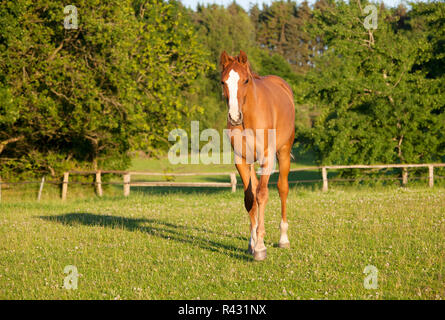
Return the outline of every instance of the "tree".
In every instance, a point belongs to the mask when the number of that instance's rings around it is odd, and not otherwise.
[[[192,25],[184,18],[181,7],[174,1],[168,3],[158,0],[134,1],[128,0],[103,3],[99,0],[77,1],[71,3],[78,8],[79,22],[77,29],[64,29],[64,8],[57,0],[18,1],[0,2],[0,141],[0,166],[3,176],[6,171],[13,170],[15,174],[31,170],[47,172],[57,176],[63,170],[76,166],[84,168],[126,168],[129,163],[128,151],[135,149],[154,150],[167,147],[168,131],[179,125],[192,110],[181,93],[189,88],[198,74],[206,69],[209,64],[194,34]]]
[[[312,38],[305,26],[311,21],[312,17],[311,9],[306,1],[298,5],[293,1],[275,1],[270,6],[264,5],[263,10],[259,11],[258,7],[251,8],[251,15],[256,27],[256,40],[260,47],[266,48],[273,54],[278,54],[284,57],[292,66],[297,73],[306,73],[312,66],[312,60],[318,53],[320,46],[320,39]]]
[[[419,63],[426,61],[424,57],[430,57],[431,46],[428,33],[416,31],[399,24],[400,13],[380,7],[377,30],[366,30],[363,25],[364,13],[360,1],[348,4],[341,2],[322,11],[314,10],[314,27],[323,36],[328,49],[315,63],[316,68],[308,77],[310,91],[306,97],[321,108],[322,112],[313,129],[299,132],[300,139],[308,146],[315,146],[319,162],[323,164],[415,163],[440,161],[445,154],[444,141],[445,124],[443,80],[429,77],[429,70],[418,67]],[[408,17],[414,20],[416,13],[411,12]]]
[[[140,120],[146,127],[132,138],[134,149],[147,149],[153,153],[160,149],[164,150],[169,145],[168,134],[171,129],[187,125],[187,120],[201,110],[203,105],[198,101],[193,100],[199,89],[196,85],[196,79],[201,75],[211,70],[213,66],[205,49],[194,30],[193,22],[185,9],[177,2],[171,1],[167,3],[161,0],[138,0],[133,2],[139,25],[138,40],[132,51],[132,59],[136,62],[132,72],[135,76],[136,86],[135,99],[140,105],[144,120]]]
[[[127,60],[123,53],[129,49],[132,39],[125,41],[123,35],[133,33],[134,17],[125,5],[101,5],[99,1],[90,1],[79,7],[82,14],[81,23],[78,29],[66,30],[63,25],[63,7],[56,1],[19,1],[1,3],[1,15],[1,87],[10,97],[9,106],[16,111],[14,121],[0,122],[2,135],[24,137],[12,148],[6,148],[2,154],[17,161],[6,163],[22,170],[46,170],[52,173],[64,165],[64,160],[76,159],[80,161],[90,161],[95,168],[100,154],[109,155],[125,151],[128,147],[122,143],[126,134],[123,130],[126,120],[124,113],[131,113],[131,107],[122,99],[124,94]],[[117,66],[109,68],[114,62],[119,62]]]

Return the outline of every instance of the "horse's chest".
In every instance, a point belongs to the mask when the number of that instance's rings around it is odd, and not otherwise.
[[[235,129],[230,130],[230,139],[233,150],[236,157],[246,159],[248,163],[252,163],[263,157],[267,153],[269,145],[268,141],[270,138],[268,135],[268,130],[259,129],[255,130],[246,128],[245,130]]]

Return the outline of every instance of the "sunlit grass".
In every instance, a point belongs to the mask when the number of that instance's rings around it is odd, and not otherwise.
[[[276,248],[279,237],[280,204],[276,189],[272,188],[266,216],[266,242],[268,258],[263,262],[254,262],[246,252],[249,234],[247,215],[244,210],[241,190],[235,193],[213,189],[163,192],[158,189],[147,189],[143,192],[132,191],[130,198],[107,196],[103,199],[69,200],[63,204],[59,199],[36,201],[3,201],[0,205],[0,298],[9,299],[298,299],[445,299],[445,192],[444,188],[384,188],[334,188],[326,194],[316,189],[293,188],[288,198],[291,250]],[[80,274],[77,291],[63,289],[64,274],[63,270],[66,265],[76,265]],[[366,290],[362,284],[366,275],[362,272],[368,264],[378,267],[378,290]]]

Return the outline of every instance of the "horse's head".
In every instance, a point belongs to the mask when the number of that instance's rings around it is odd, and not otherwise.
[[[221,78],[221,83],[223,87],[224,95],[228,102],[229,108],[229,119],[232,124],[237,125],[242,123],[243,118],[241,110],[241,106],[245,103],[248,88],[252,81],[252,77],[249,66],[246,53],[241,50],[239,56],[235,57],[230,56],[224,51],[223,51],[220,58],[220,64],[222,69]]]

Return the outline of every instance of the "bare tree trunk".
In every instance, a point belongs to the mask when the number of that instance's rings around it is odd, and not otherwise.
[[[398,152],[398,156],[401,162],[403,163],[405,160],[404,156],[403,158],[402,148],[402,144],[404,137],[403,133],[399,139],[397,147]]]
[[[95,171],[99,170],[98,169],[97,161],[97,157],[95,154],[95,158],[94,156],[92,163],[94,172]]]

